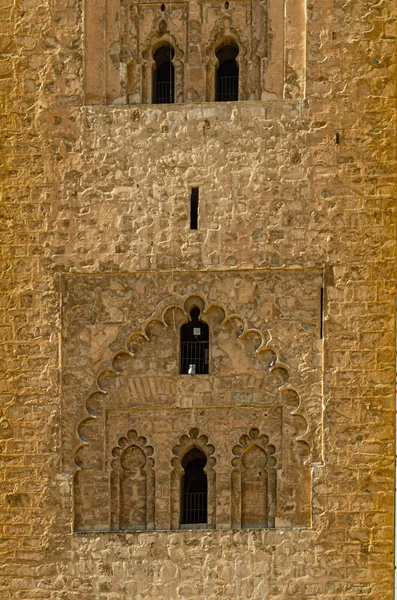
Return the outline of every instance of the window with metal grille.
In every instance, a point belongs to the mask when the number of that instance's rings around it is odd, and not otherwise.
[[[239,70],[236,58],[240,50],[235,45],[226,45],[220,47],[216,53],[219,65],[216,74],[216,84],[215,88],[216,92],[215,99],[217,101],[234,101],[238,100]]]
[[[207,476],[204,470],[207,460],[204,454],[196,448],[192,448],[185,456],[182,461],[182,465],[184,469],[184,474],[181,480],[181,516],[180,521],[181,525],[185,524],[200,525],[207,524],[207,493],[208,489],[207,480]]]
[[[197,307],[193,307],[190,313],[190,321],[181,327],[180,342],[181,355],[180,362],[180,370],[181,374],[199,375],[204,374],[208,374],[209,370],[209,328],[207,324],[200,320],[200,309]]]
[[[163,45],[154,52],[153,57],[155,64],[155,68],[153,72],[153,83],[152,100],[154,104],[167,103],[174,103],[174,66],[172,62],[174,54],[174,49],[168,45]]]

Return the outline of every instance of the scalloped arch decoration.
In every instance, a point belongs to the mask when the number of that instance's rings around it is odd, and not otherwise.
[[[142,99],[143,103],[148,103],[152,102],[152,77],[154,61],[153,56],[154,51],[164,45],[168,45],[172,47],[175,53],[172,62],[175,68],[175,102],[180,103],[184,101],[184,78],[183,51],[179,46],[174,36],[166,29],[162,26],[163,20],[160,20],[157,32],[151,36],[148,43],[142,53],[143,64],[142,65]],[[132,82],[128,82],[128,87],[132,89]]]
[[[257,338],[255,353],[259,355],[269,353],[273,356],[268,368],[269,373],[275,375],[282,374],[278,388],[281,394],[285,395],[289,394],[289,401],[290,413],[295,432],[294,436],[295,440],[300,442],[300,455],[303,461],[307,463],[310,455],[310,446],[306,437],[308,433],[307,420],[299,411],[300,401],[299,394],[288,381],[289,375],[288,367],[278,360],[277,353],[271,345],[271,334],[266,338],[264,333],[258,329],[250,327],[245,317],[235,313],[229,313],[225,307],[218,303],[209,303],[206,297],[202,294],[195,293],[180,297],[170,297],[159,303],[157,313],[147,318],[140,330],[132,332],[127,338],[124,346],[115,352],[109,364],[104,365],[97,374],[95,387],[86,396],[84,404],[85,415],[78,424],[77,433],[80,443],[76,448],[74,457],[76,466],[80,469],[97,463],[95,456],[88,456],[84,459],[88,446],[92,446],[94,452],[97,445],[96,424],[97,419],[103,415],[105,401],[108,394],[107,385],[113,380],[121,375],[121,371],[117,367],[118,359],[129,360],[134,359],[135,353],[133,346],[134,340],[144,344],[151,342],[150,327],[155,322],[166,329],[170,326],[167,321],[170,313],[180,313],[182,319],[188,320],[188,311],[193,302],[201,301],[203,307],[203,315],[209,315],[213,310],[216,315],[222,314],[220,327],[225,327],[233,321],[239,322],[239,331],[238,338],[242,340]]]
[[[270,443],[268,434],[261,434],[257,428],[251,428],[248,434],[240,436],[238,445],[234,446],[232,450],[235,457],[232,461],[233,470],[231,476],[231,510],[232,527],[265,527],[274,528],[277,511],[277,488],[275,447]]]
[[[118,444],[112,451],[113,460],[111,462],[110,485],[110,507],[111,531],[145,529],[152,530],[155,526],[155,484],[154,461],[152,457],[154,451],[152,446],[148,445],[145,437],[139,436],[136,430],[130,430],[126,435],[119,438]]]

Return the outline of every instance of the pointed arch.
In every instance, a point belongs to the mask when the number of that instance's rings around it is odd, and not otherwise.
[[[215,84],[215,101],[237,101],[239,98],[239,70],[238,61],[239,47],[233,43],[227,42],[219,45],[216,49],[217,68],[215,74],[216,83]]]
[[[95,385],[88,393],[85,399],[85,414],[77,425],[77,434],[81,442],[76,449],[75,456],[75,463],[79,468],[96,463],[88,459],[87,452],[88,446],[95,444],[97,421],[103,414],[109,387],[114,380],[122,374],[119,368],[120,359],[127,360],[133,360],[136,350],[134,346],[137,340],[142,344],[150,343],[150,326],[154,322],[167,329],[170,315],[178,313],[183,320],[188,321],[188,313],[194,305],[198,305],[205,318],[215,312],[222,328],[234,321],[238,323],[238,338],[243,340],[255,338],[255,354],[265,356],[269,354],[273,357],[268,365],[263,365],[265,369],[276,377],[278,373],[282,373],[282,380],[278,386],[280,392],[294,398],[289,407],[292,419],[301,421],[305,424],[299,426],[299,440],[306,443],[306,438],[309,434],[305,417],[300,412],[300,398],[298,393],[289,382],[289,368],[278,360],[277,353],[271,344],[271,339],[267,338],[261,330],[250,327],[245,317],[234,313],[229,313],[225,307],[216,303],[209,303],[203,295],[189,294],[183,298],[177,297],[168,297],[161,302],[158,307],[158,315],[152,315],[144,323],[141,330],[134,331],[126,338],[125,345],[114,352],[112,359],[98,371]]]
[[[188,322],[183,323],[180,329],[180,374],[205,375],[209,373],[209,326],[200,316],[201,312],[199,306],[194,306],[190,311]]]

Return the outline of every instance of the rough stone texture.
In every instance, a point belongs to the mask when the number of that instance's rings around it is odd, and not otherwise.
[[[330,599],[392,600],[393,591],[395,219],[395,107],[396,7],[394,2],[315,0],[307,5],[305,28],[294,18],[298,39],[305,38],[306,93],[293,93],[294,73],[286,72],[276,100],[223,104],[197,103],[168,106],[85,106],[84,19],[90,5],[72,0],[5,0],[1,3],[0,76],[2,147],[2,321],[1,442],[2,484],[1,600],[137,600],[161,598],[192,600]],[[237,282],[242,271],[265,272],[282,282],[262,313],[264,299],[230,295],[227,311],[236,311],[265,336],[270,323],[282,344],[276,350],[277,360],[286,364],[300,398],[309,398],[308,413],[321,407],[322,427],[311,433],[319,458],[311,466],[311,524],[302,528],[121,532],[74,532],[73,479],[77,468],[68,461],[82,440],[67,433],[65,407],[70,407],[72,420],[81,418],[87,393],[103,363],[112,359],[114,342],[124,322],[134,332],[157,311],[164,271],[183,287],[182,296],[212,292],[201,287],[219,271]],[[298,324],[282,316],[310,296],[313,273],[321,273],[324,290],[322,342],[317,338],[317,353],[307,357],[302,347],[294,358],[283,323]],[[75,307],[76,324],[81,327],[82,340],[66,353],[71,313],[64,307],[66,284],[76,278],[88,283],[87,298]],[[129,291],[121,282],[146,272],[155,290],[145,299],[136,285],[133,293],[144,302],[129,312],[123,303]],[[200,220],[198,232],[189,230],[190,187],[200,187]],[[307,390],[305,365],[321,373],[321,391]],[[75,380],[65,382],[75,391],[81,385],[81,395],[68,402],[64,378],[75,360]],[[317,316],[311,313],[313,331],[305,340],[313,349]],[[103,306],[90,305],[90,289],[102,298]],[[291,42],[277,38],[274,48],[283,53]],[[289,287],[284,287],[291,271],[302,277]],[[87,336],[90,324],[98,337],[92,345]],[[284,306],[271,302],[282,295]]]

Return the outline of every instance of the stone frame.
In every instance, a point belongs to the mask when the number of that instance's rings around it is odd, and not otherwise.
[[[239,69],[238,96],[237,102],[248,99],[247,84],[247,62],[245,57],[246,53],[246,47],[241,41],[239,36],[235,30],[227,26],[223,22],[224,28],[215,32],[213,37],[206,49],[206,61],[205,74],[206,80],[205,85],[207,102],[214,102],[216,93],[216,75],[219,62],[216,56],[217,50],[224,45],[232,45],[237,47],[239,51],[236,59]],[[228,20],[227,25],[231,25]]]
[[[142,53],[141,82],[141,98],[142,104],[149,104],[153,103],[153,72],[156,66],[153,55],[160,47],[168,45],[174,50],[174,55],[171,61],[174,67],[174,104],[180,103],[184,103],[184,65],[182,61],[183,56],[183,52],[178,45],[176,39],[168,31],[161,29],[161,21],[159,27],[159,32],[152,36],[148,45]],[[126,88],[131,89],[131,84],[128,80]]]
[[[169,24],[163,14],[157,16],[148,31],[141,32],[141,14],[138,8],[150,6],[143,2],[134,2],[134,15],[130,24],[128,13],[121,0],[85,0],[85,72],[84,77],[85,99],[87,104],[131,105],[148,104],[152,103],[151,80],[152,61],[150,54],[154,44],[161,40],[169,41],[176,53],[173,62],[175,69],[175,103],[185,103],[186,97],[195,102],[211,102],[215,100],[214,81],[216,66],[216,59],[213,50],[222,36],[232,37],[239,47],[239,101],[252,100],[287,100],[305,97],[306,61],[306,4],[304,0],[287,0],[281,3],[276,0],[268,0],[267,4],[258,0],[251,7],[261,24],[256,39],[247,25],[240,26],[238,31],[232,25],[233,15],[224,14],[218,18],[215,25],[211,22],[212,31],[205,31],[205,11],[203,19],[202,37],[197,46],[197,56],[193,63],[188,56],[192,52],[188,41],[192,36],[189,23],[188,0],[183,3],[186,8],[183,25],[179,24],[178,45],[169,31]],[[190,74],[192,70],[202,69],[198,94],[192,98]]]
[[[274,526],[281,527],[293,524],[306,527],[310,525],[310,481],[309,460],[317,460],[318,450],[313,442],[312,431],[305,416],[306,411],[298,393],[290,381],[289,368],[278,360],[278,354],[269,343],[269,339],[258,329],[252,328],[242,315],[231,313],[220,303],[210,303],[204,295],[193,293],[183,297],[169,297],[161,301],[152,316],[142,322],[140,330],[125,333],[123,347],[112,346],[112,360],[98,369],[96,384],[88,390],[85,402],[85,415],[76,427],[81,442],[75,450],[74,501],[75,531],[111,530],[119,528],[114,507],[111,524],[110,519],[109,475],[111,464],[106,458],[114,447],[111,437],[104,455],[102,432],[106,421],[107,407],[115,384],[118,389],[126,364],[134,365],[134,359],[147,344],[171,326],[176,315],[179,324],[187,318],[189,308],[193,305],[199,305],[208,323],[213,322],[219,332],[228,330],[245,344],[247,339],[251,352],[263,361],[263,368],[273,380],[274,390],[279,396],[277,404],[281,401],[284,428],[289,435],[276,444],[277,451],[278,489],[281,499],[291,488],[291,481],[296,480],[296,493],[302,496],[298,490],[305,490],[305,508],[291,521],[281,505]],[[157,516],[154,525],[156,529],[179,529],[179,492],[179,483],[179,482],[173,481],[173,492],[168,491],[164,508],[156,507],[162,514],[159,524]],[[224,510],[219,522],[223,528],[228,521],[231,527],[230,508],[228,519]],[[218,475],[230,482],[230,470],[225,469],[226,463]],[[209,527],[215,528],[217,520],[209,507]],[[172,447],[172,432],[169,441],[162,451],[165,462],[167,453]],[[159,481],[159,488],[166,489],[169,485]],[[235,438],[230,445],[229,452],[239,438]],[[135,429],[134,421],[130,421],[128,428]],[[238,517],[233,517],[233,522],[239,527]],[[123,430],[119,428],[114,434],[120,436]],[[173,495],[173,512],[169,505]],[[192,382],[188,376],[184,385]],[[164,510],[168,504],[166,522]],[[206,433],[212,438],[211,432],[206,429]],[[302,505],[302,500],[298,499],[298,506]],[[264,423],[260,429],[267,430]],[[113,499],[113,507],[118,501]],[[164,473],[166,479],[171,476]],[[243,435],[244,429],[238,435]],[[178,493],[175,497],[175,487]]]

